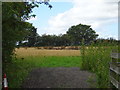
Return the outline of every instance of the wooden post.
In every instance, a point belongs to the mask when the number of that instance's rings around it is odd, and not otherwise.
[[[110,77],[110,84],[111,84],[115,87],[120,90],[120,63],[118,59],[120,59],[120,53],[118,53],[114,51],[114,52],[111,53],[111,59],[112,59],[110,63],[110,68],[109,69],[110,75],[109,79]]]

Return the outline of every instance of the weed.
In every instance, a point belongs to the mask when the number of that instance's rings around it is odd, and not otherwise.
[[[85,69],[95,73],[97,78],[97,82],[98,86],[96,87],[101,88],[108,88],[109,86],[109,63],[111,60],[110,54],[113,49],[117,49],[118,47],[117,45],[111,46],[107,45],[103,44],[105,45],[100,44],[96,46],[97,45],[92,44],[94,45],[91,45],[87,48],[83,48],[86,46],[83,46],[82,51],[83,52],[84,50],[84,54],[82,54],[82,69]]]

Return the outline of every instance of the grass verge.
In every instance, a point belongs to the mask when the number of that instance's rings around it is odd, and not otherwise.
[[[102,46],[98,45],[100,46],[91,46],[93,45],[89,46],[89,48],[84,48],[83,46],[82,56],[83,60],[82,58],[83,62],[82,65],[82,69],[85,69],[90,71],[96,74],[97,78],[97,87],[100,88],[109,88],[109,64],[111,60],[110,54],[112,50],[119,48],[115,45],[116,46],[106,46],[100,45]]]

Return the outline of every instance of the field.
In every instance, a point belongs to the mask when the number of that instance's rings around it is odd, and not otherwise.
[[[16,51],[17,57],[21,57],[34,56],[80,56],[80,50],[44,50],[46,49],[43,50],[35,48],[26,48],[28,49],[24,48],[19,48],[21,49],[16,49]]]
[[[11,88],[19,88],[23,81],[31,70],[35,68],[46,67],[81,67],[82,63],[81,57],[80,54],[80,50],[41,50],[34,48],[26,48],[28,49],[22,48],[18,48],[20,49],[16,49],[16,55],[17,59],[13,59],[13,63],[11,64],[8,63],[7,66],[6,70],[9,84],[10,89]]]
[[[35,48],[22,48],[16,49],[16,55],[17,59],[14,58],[13,61],[13,63],[9,65],[8,63],[7,66],[6,71],[9,79],[10,87],[20,87],[21,84],[31,70],[35,68],[46,67],[79,67],[84,70],[87,70],[96,74],[97,78],[97,86],[95,87],[102,88],[108,88],[109,86],[109,62],[111,61],[110,54],[113,49],[117,49],[119,47],[115,46],[94,46],[84,47],[84,46],[79,50],[47,50],[45,49],[43,50]],[[16,79],[13,79],[14,78]]]

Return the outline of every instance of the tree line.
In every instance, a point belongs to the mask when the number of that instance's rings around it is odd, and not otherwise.
[[[70,27],[66,33],[67,34],[52,35],[48,35],[44,34],[40,36],[40,35],[36,33],[36,31],[31,33],[26,40],[28,42],[23,42],[23,44],[21,40],[18,45],[19,46],[32,47],[47,46],[75,46],[82,45],[82,41],[84,38],[84,42],[87,46],[88,45],[93,41],[95,41],[98,36],[98,34],[96,34],[96,32],[88,25],[78,24],[80,25],[75,25]]]
[[[26,39],[26,43],[24,40],[24,42],[20,41],[17,46],[22,47],[34,47],[49,46],[79,46],[83,44],[83,39],[84,41],[84,45],[88,45],[93,44],[93,43],[97,45],[98,44],[109,44],[111,45],[116,43],[116,45],[118,41],[112,38],[105,39],[103,38],[96,38],[98,37],[98,33],[97,35],[96,33],[91,27],[90,29],[90,25],[87,25],[80,24],[72,26],[71,26],[66,33],[67,34],[51,35],[44,34],[40,36],[36,31],[38,30],[35,28],[33,28],[33,32],[31,33],[30,34]]]

